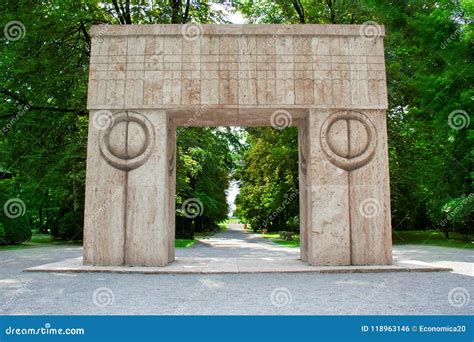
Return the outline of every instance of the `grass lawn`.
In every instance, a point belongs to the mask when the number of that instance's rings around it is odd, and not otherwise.
[[[79,242],[73,241],[69,242],[64,240],[53,240],[49,234],[43,234],[34,232],[30,240],[21,244],[16,245],[0,246],[0,250],[13,250],[25,248],[41,247],[50,246],[62,245],[81,246],[83,242]]]
[[[82,246],[82,242],[68,242],[64,240],[53,240],[49,234],[44,234],[34,233],[30,241],[17,245],[0,246],[0,250],[14,250],[26,248],[43,247],[61,245]],[[184,248],[189,247],[196,243],[196,240],[192,239],[176,239],[175,244],[176,248]],[[207,232],[205,236],[210,236]]]
[[[175,247],[178,248],[185,248],[190,247],[196,243],[196,240],[194,239],[175,239]]]
[[[224,231],[228,229],[227,228],[228,222],[226,221],[218,224],[220,231]]]
[[[459,233],[454,232],[450,232],[449,235],[450,239],[448,240],[444,237],[442,233],[438,231],[396,231],[392,233],[393,244],[396,245],[414,244],[417,245],[427,245],[449,247],[463,248],[472,249],[474,248],[474,243],[469,241],[463,240]]]
[[[190,247],[196,243],[198,239],[205,239],[209,238],[219,231],[225,231],[227,228],[227,221],[218,224],[219,228],[219,230],[217,231],[213,231],[195,232],[194,234],[194,238],[196,239],[177,239],[175,240],[175,244],[176,248],[185,248]]]
[[[281,239],[280,238],[278,233],[272,233],[268,234],[263,234],[262,237],[270,239],[274,242],[280,245],[282,245],[293,248],[297,248],[300,247],[300,236],[298,235],[294,235],[293,240],[289,241]]]
[[[463,240],[462,239],[459,233],[453,232],[449,233],[451,239],[446,240],[440,231],[398,231],[393,233],[393,244],[396,245],[412,244],[417,245],[426,245],[461,248],[474,249],[474,243]],[[262,237],[267,238],[278,244],[290,247],[300,247],[300,240],[299,235],[295,235],[293,241],[288,241],[280,239],[278,233],[263,234]]]

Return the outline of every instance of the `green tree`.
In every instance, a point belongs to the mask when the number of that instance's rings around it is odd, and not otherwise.
[[[116,0],[104,2],[95,0],[67,0],[57,1],[35,0],[3,0],[0,5],[0,24],[3,30],[15,23],[19,33],[18,37],[13,36],[17,31],[8,31],[12,36],[0,36],[0,75],[0,169],[13,176],[9,181],[0,180],[1,203],[20,194],[28,207],[24,217],[29,224],[27,228],[51,233],[58,238],[79,240],[82,236],[88,112],[86,108],[87,86],[91,38],[89,32],[91,25],[100,24],[119,25],[123,24],[172,23],[198,22],[203,23],[226,22],[221,12],[212,10],[207,1],[193,1],[159,0],[151,2],[142,1]],[[221,170],[215,175],[219,184],[224,184],[227,174]],[[212,194],[207,204],[212,215],[217,213],[211,211],[212,205],[219,200]],[[206,173],[208,165],[185,164],[184,167],[203,167],[202,173]],[[178,178],[178,185],[186,183]],[[183,131],[182,136],[193,134]],[[183,174],[195,172],[187,169]]]
[[[177,210],[176,231],[177,236],[184,238],[192,237],[193,233],[217,228],[217,223],[227,218],[229,208],[226,199],[226,190],[229,186],[230,175],[235,168],[235,160],[241,145],[230,128],[178,128],[177,161],[177,197],[176,206]],[[196,204],[197,216],[182,206],[188,201]]]
[[[251,225],[254,230],[265,228],[269,230],[295,230],[299,229],[298,174],[297,128],[288,128],[281,130],[265,128],[247,129],[248,134],[247,138],[248,148],[244,155],[243,162],[236,176],[241,180],[240,192],[236,199],[237,211],[240,217],[245,218]]]
[[[468,226],[472,235],[473,209],[463,210],[463,222],[472,223],[466,226],[453,220],[451,225],[440,227],[439,218],[446,215],[446,208],[468,196],[473,192],[473,137],[472,120],[474,91],[472,87],[474,71],[473,61],[473,2],[444,0],[430,2],[413,0],[407,1],[320,1],[300,0],[296,1],[242,0],[238,6],[247,19],[254,23],[289,23],[362,24],[371,20],[386,26],[385,52],[389,99],[388,120],[389,147],[393,225],[394,229],[463,229]],[[255,218],[257,214],[250,211],[254,204],[244,184],[244,191],[240,196],[249,197],[248,202],[240,197],[240,212]],[[250,150],[262,149],[262,143],[250,140]],[[262,163],[254,170],[255,175],[266,172],[267,166]],[[269,192],[265,197],[278,198],[278,193]]]

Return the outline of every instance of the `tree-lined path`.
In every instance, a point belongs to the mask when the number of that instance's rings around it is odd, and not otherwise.
[[[229,223],[226,230],[217,233],[209,238],[199,239],[199,242],[190,248],[178,250],[176,256],[191,257],[208,257],[227,258],[238,257],[253,258],[257,257],[262,258],[279,258],[286,257],[294,259],[299,258],[299,248],[290,248],[278,245],[267,239],[261,237],[260,235],[251,233],[245,230],[243,224]]]

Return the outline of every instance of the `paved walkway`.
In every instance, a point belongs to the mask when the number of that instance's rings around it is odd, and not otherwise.
[[[254,234],[244,230],[244,225],[240,224],[228,224],[228,229],[215,234],[209,238],[202,239],[190,248],[182,249],[177,250],[177,257],[217,257],[222,258],[243,257],[247,258],[276,257],[299,258],[300,254],[299,248],[290,248],[273,243],[270,239],[263,238],[258,234]]]
[[[394,246],[394,256],[420,262],[432,262],[457,266],[455,272],[350,273],[340,274],[300,273],[172,274],[56,273],[34,273],[21,271],[26,268],[73,258],[81,258],[82,247],[55,246],[7,251],[0,251],[0,314],[80,314],[84,315],[95,314],[166,314],[225,315],[230,314],[245,315],[250,314],[295,315],[363,315],[386,314],[399,315],[472,314],[474,290],[473,273],[473,254],[471,250],[426,246]],[[177,250],[178,258],[189,256],[200,257],[212,255],[217,261],[221,255],[234,256],[250,255],[261,258],[295,258],[300,251],[276,245],[253,234],[244,233],[239,227],[231,226],[229,230],[203,241],[191,248]]]

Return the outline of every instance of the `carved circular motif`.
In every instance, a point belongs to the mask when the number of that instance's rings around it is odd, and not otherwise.
[[[320,140],[322,149],[330,162],[334,165],[344,170],[349,171],[357,169],[364,166],[370,162],[375,153],[377,142],[376,128],[369,118],[361,113],[353,111],[340,111],[332,114],[326,119],[321,128]]]
[[[127,111],[114,114],[112,124],[105,130],[99,132],[99,145],[101,153],[107,163],[118,169],[125,171],[129,171],[137,168],[145,163],[148,159],[153,151],[155,138],[153,125],[144,115],[134,112]]]

